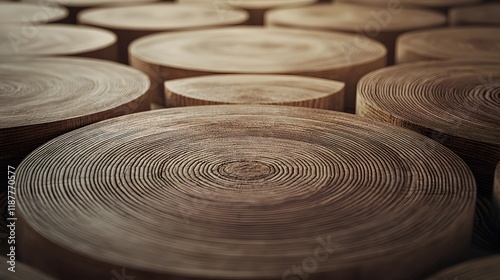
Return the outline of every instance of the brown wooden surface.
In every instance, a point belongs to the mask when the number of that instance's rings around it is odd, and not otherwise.
[[[140,37],[162,31],[175,31],[223,26],[238,25],[244,23],[248,20],[248,15],[245,11],[225,10],[217,11],[211,7],[206,6],[186,5],[180,5],[172,3],[159,3],[155,4],[134,6],[91,9],[81,12],[78,16],[78,22],[82,24],[105,28],[115,33],[118,37],[120,63],[128,63],[128,54],[127,50],[130,43],[134,40]]]
[[[315,77],[346,82],[344,108],[352,112],[355,105],[355,89],[358,79],[367,73],[384,66],[386,62],[386,48],[376,41],[365,39],[362,44],[356,44],[356,37],[350,34],[286,29],[269,29],[254,27],[232,27],[220,29],[157,34],[145,37],[134,41],[129,48],[131,65],[147,73],[156,85],[156,94],[153,101],[163,105],[163,82],[170,79],[193,77],[212,74],[290,74]]]
[[[0,58],[4,57],[21,56],[75,56],[104,59],[113,61],[117,61],[117,40],[116,35],[109,31],[92,27],[77,26],[66,24],[52,24],[48,25],[34,26],[29,27],[12,25],[0,27]]]
[[[18,261],[15,261],[15,268],[14,266],[15,273],[8,270],[10,266],[8,262],[10,260],[6,256],[2,255],[0,258],[0,279],[5,280],[32,280],[30,279],[37,280],[55,280],[55,279],[40,271],[32,268]]]
[[[490,216],[490,222],[493,228],[498,235],[499,242],[500,240],[500,163],[499,163],[496,168],[494,181],[493,186],[492,207],[491,213]]]
[[[475,26],[481,25],[488,26],[500,26],[500,3],[492,3],[476,6],[455,8],[450,10],[449,16],[450,20],[450,24],[454,26],[468,26],[466,25]]]
[[[191,78],[179,79],[165,82],[165,98],[167,107],[175,107],[205,105],[240,104],[284,105],[343,111],[345,83],[316,78],[286,75],[235,75],[215,75]]]
[[[398,9],[403,8],[422,8],[431,9],[447,14],[450,8],[463,6],[467,6],[480,3],[483,0],[396,0],[398,1],[392,0],[336,0],[336,2],[342,3],[363,4],[361,5],[376,6],[386,8],[394,8]]]
[[[449,268],[442,271],[428,278],[428,280],[438,280],[447,279],[454,280],[452,279],[463,280],[495,280],[499,279],[500,271],[500,255],[496,255],[490,257],[478,259],[462,263]]]
[[[349,114],[323,110],[284,106],[260,106],[222,105],[177,108],[130,115],[90,125],[53,140],[27,157],[17,170],[20,253],[25,262],[48,271],[63,279],[110,279],[110,271],[126,268],[127,274],[142,279],[281,279],[295,265],[319,260],[311,279],[417,279],[461,257],[468,248],[473,220],[476,188],[472,174],[453,152],[439,145],[432,151],[411,146],[413,140],[431,144],[431,140],[416,133]]]
[[[39,3],[37,4],[24,3],[10,2],[0,2],[0,24],[39,24],[57,22],[65,19],[69,14],[67,9],[53,5],[46,6]]]
[[[403,63],[428,60],[449,59],[460,59],[464,58],[477,59],[483,58],[488,59],[500,59],[500,44],[497,43],[500,41],[500,28],[474,27],[461,27],[459,28],[444,28],[425,31],[420,31],[410,32],[402,35],[397,39],[396,54],[396,63]]]
[[[315,30],[346,32],[357,34],[359,36],[366,36],[374,39],[384,44],[388,50],[388,65],[394,64],[394,59],[396,38],[404,32],[432,28],[446,25],[447,21],[445,16],[439,13],[432,11],[406,8],[396,14],[392,14],[388,11],[380,11],[376,14],[373,7],[359,5],[341,4],[324,4],[300,8],[279,10],[269,12],[266,16],[266,25],[273,27],[284,27]]]
[[[115,63],[92,59],[72,58],[20,58],[18,59],[2,59],[0,65],[0,83],[2,90],[0,97],[1,108],[0,113],[0,146],[1,150],[0,161],[2,168],[2,178],[7,178],[7,165],[17,166],[25,156],[43,143],[64,133],[91,123],[125,114],[149,109],[148,94],[149,82],[146,76],[135,69]]]

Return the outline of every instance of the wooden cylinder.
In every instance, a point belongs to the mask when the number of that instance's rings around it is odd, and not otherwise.
[[[409,32],[400,36],[397,41],[396,52],[396,63],[403,63],[428,60],[457,59],[467,58],[474,59],[500,59],[500,44],[497,43],[500,41],[500,28],[474,27],[462,27],[460,28],[445,28],[426,31]]]
[[[399,65],[382,69],[371,73],[362,78],[358,86],[357,114],[373,119],[390,123],[414,130],[432,138],[450,148],[466,161],[476,176],[480,194],[491,198],[494,169],[500,158],[500,112],[499,108],[500,100],[500,89],[498,81],[500,77],[500,61],[433,61]],[[414,145],[423,145],[416,141]],[[433,146],[427,148],[432,150]]]
[[[109,118],[140,111],[148,110],[149,104],[148,91],[150,85],[147,76],[133,68],[114,63],[92,59],[72,58],[56,58],[34,58],[2,59],[0,65],[0,83],[2,90],[0,97],[1,108],[0,119],[0,147],[2,152],[0,158],[2,169],[2,178],[7,178],[7,165],[17,166],[23,158],[36,148],[51,139],[74,129]]]
[[[175,31],[191,29],[200,29],[210,27],[238,25],[248,21],[248,14],[243,11],[227,10],[216,11],[211,7],[206,6],[182,5],[171,3],[159,3],[147,5],[96,9],[91,9],[81,12],[78,17],[79,23],[107,29],[115,33],[118,37],[119,55],[120,62],[124,63],[128,63],[128,46],[134,40],[140,37],[162,31]]]
[[[297,7],[311,5],[317,2],[319,0],[268,0],[264,1],[260,0],[177,0],[178,3],[187,4],[203,4],[208,5],[215,10],[224,10],[230,8],[248,11],[250,17],[247,23],[250,25],[264,25],[265,14],[274,9],[281,9]]]
[[[446,25],[447,21],[445,16],[439,13],[433,11],[413,9],[391,10],[376,10],[372,7],[358,5],[342,4],[323,4],[300,8],[271,11],[266,16],[266,25],[273,27],[284,27],[316,30],[346,32],[357,34],[369,37],[378,41],[385,45],[388,50],[388,65],[394,64],[396,38],[404,32],[431,28]]]
[[[342,111],[344,98],[344,83],[315,78],[286,75],[235,75],[215,75],[191,78],[179,79],[165,82],[165,98],[167,107],[174,107],[204,105],[243,104],[285,105]]]
[[[230,105],[176,108],[133,114],[87,126],[59,137],[38,149],[23,161],[17,170],[20,253],[28,264],[44,269],[61,279],[110,279],[110,271],[126,268],[126,274],[142,279],[279,279],[297,277],[294,267],[298,267],[312,279],[410,279],[417,279],[460,257],[468,248],[473,221],[476,186],[470,169],[452,152],[439,144],[433,152],[411,146],[413,140],[431,144],[432,140],[413,132],[353,115],[331,111],[287,106]],[[31,254],[35,250],[45,254]]]
[[[68,17],[68,10],[55,5],[49,6],[31,4],[27,3],[7,2],[0,2],[0,24],[25,24],[25,25],[49,23],[61,21]]]
[[[495,255],[487,257],[473,260],[462,263],[446,269],[433,275],[426,279],[431,280],[453,279],[462,280],[496,280],[500,274],[500,255]]]
[[[492,3],[478,6],[464,7],[451,9],[449,16],[450,21],[450,25],[455,26],[496,26],[500,26],[500,17],[498,16],[500,13],[500,3]]]
[[[2,255],[0,258],[0,279],[11,280],[27,280],[31,279],[42,280],[55,280],[55,279],[38,270],[32,268],[22,263],[17,260],[14,261],[14,266],[13,270],[9,270],[10,267],[12,267],[9,263],[10,259]]]
[[[268,29],[256,27],[233,27],[231,28],[157,34],[145,37],[134,41],[129,48],[131,65],[147,73],[156,84],[156,103],[164,104],[163,83],[167,80],[214,74],[290,74],[315,77],[341,81],[346,83],[344,108],[353,112],[355,104],[355,89],[358,79],[367,73],[386,65],[386,50],[383,45],[375,41],[346,34],[327,32],[281,29]]]
[[[390,9],[396,9],[400,10],[408,8],[420,8],[431,9],[440,12],[444,14],[448,14],[449,10],[454,7],[468,6],[480,3],[483,0],[431,0],[433,1],[425,0],[336,0],[336,2],[342,3],[363,4],[361,5],[384,7]]]
[[[113,61],[117,60],[116,49],[117,51],[117,38],[113,33],[106,30],[96,28],[61,24],[44,25],[27,27],[13,25],[0,27],[0,57],[25,56],[75,56],[104,59]]]
[[[490,215],[490,220],[493,230],[497,233],[499,241],[500,243],[500,163],[499,163],[496,168],[493,186],[492,207],[492,209]]]

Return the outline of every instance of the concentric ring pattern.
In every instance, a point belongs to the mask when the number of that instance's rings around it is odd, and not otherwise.
[[[68,13],[67,9],[57,6],[47,6],[38,4],[38,5],[26,3],[8,2],[0,2],[0,23],[5,24],[24,24],[25,26],[29,24],[41,24],[60,21],[67,17]]]
[[[107,279],[112,269],[126,268],[127,274],[148,279],[155,277],[170,279],[280,279],[292,275],[294,265],[304,266],[317,279],[417,279],[459,256],[468,248],[474,215],[475,183],[470,170],[453,152],[438,144],[433,151],[412,147],[415,140],[430,144],[431,140],[416,133],[344,113],[295,107],[275,106],[214,105],[168,109],[130,115],[94,124],[66,134],[44,145],[28,156],[18,168],[18,201],[22,231],[18,234],[26,240],[20,247],[21,254],[33,246],[44,250],[44,256],[24,254],[26,262],[47,269],[62,278],[81,279]]]
[[[495,255],[488,257],[474,260],[459,264],[450,268],[444,270],[428,278],[428,280],[454,279],[467,280],[474,280],[478,279],[485,280],[496,280],[500,274],[500,255]]]

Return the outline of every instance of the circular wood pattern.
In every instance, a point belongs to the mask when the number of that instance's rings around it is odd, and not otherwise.
[[[491,26],[500,26],[500,19],[498,16],[500,13],[500,4],[496,3],[491,4],[487,4],[479,6],[467,7],[455,8],[450,10],[450,14],[449,16],[451,25],[459,26],[462,25],[472,25],[476,26],[480,25]]]
[[[493,187],[493,203],[492,210],[490,214],[490,220],[493,228],[499,235],[499,241],[500,239],[500,163],[499,163],[496,168]]]
[[[17,59],[2,59],[0,65],[0,87],[2,91],[0,98],[1,107],[0,112],[0,147],[3,152],[0,157],[2,166],[10,165],[15,166],[30,152],[40,145],[53,138],[66,132],[97,121],[130,113],[149,109],[148,94],[149,83],[147,76],[133,68],[115,63],[91,59],[73,58],[22,58]]]
[[[439,13],[427,10],[409,9],[404,9],[395,15],[385,10],[374,13],[373,7],[344,4],[323,4],[306,7],[273,11],[266,14],[266,24],[270,26],[331,31],[347,32],[365,36],[375,39],[385,45],[388,50],[389,64],[393,64],[395,51],[396,38],[404,32],[423,29],[445,25],[447,21],[445,16]]]
[[[428,280],[439,280],[446,279],[455,280],[453,279],[462,280],[497,280],[500,273],[500,255],[496,255],[488,257],[474,260],[462,263],[454,266],[450,268],[444,270],[428,278]]]
[[[297,106],[341,111],[343,107],[344,93],[344,83],[315,78],[286,75],[217,75],[173,80],[165,82],[165,98],[167,107],[226,104],[253,104]]]
[[[7,269],[11,266],[8,264],[9,259],[2,255],[0,258],[0,279],[17,280],[26,280],[30,279],[43,280],[55,280],[55,279],[45,274],[38,270],[32,268],[22,263],[15,259],[15,269],[14,267],[15,272],[12,272]]]
[[[317,2],[317,0],[245,0],[177,0],[177,2],[187,4],[205,4],[210,6],[216,10],[222,10],[230,8],[237,9],[245,10],[249,13],[250,17],[248,24],[253,25],[263,25],[266,12],[273,9],[280,9],[298,7],[302,6],[311,5]]]
[[[394,10],[395,12],[400,11],[403,9],[414,7],[419,8],[433,9],[444,13],[448,12],[450,8],[461,6],[466,6],[480,3],[482,0],[396,0],[398,1],[390,0],[336,0],[336,2],[359,4],[382,7]]]
[[[25,3],[9,2],[0,2],[0,24],[40,24],[60,21],[68,16],[68,12],[66,9],[56,6],[45,6]]]
[[[128,54],[127,50],[130,42],[140,37],[161,31],[175,31],[191,29],[242,24],[248,20],[248,15],[245,11],[226,10],[217,11],[211,7],[203,6],[185,5],[181,5],[170,3],[161,3],[148,5],[93,9],[81,12],[78,17],[78,22],[88,25],[105,28],[114,32],[118,36],[120,56],[120,62],[128,63]]]
[[[52,25],[32,26],[28,28],[21,26],[6,26],[0,27],[0,57],[10,57],[18,55],[41,56],[78,56],[112,60],[117,60],[116,53],[117,48],[116,44],[117,38],[112,32],[92,27],[88,27],[60,24],[50,24]]]
[[[396,63],[402,63],[418,61],[457,58],[475,58],[500,59],[500,28],[465,27],[463,28],[447,28],[424,31],[411,32],[401,35],[398,39],[396,49]]]
[[[337,33],[286,29],[269,29],[254,27],[232,27],[230,28],[157,34],[148,36],[134,41],[129,48],[131,65],[148,74],[157,85],[156,103],[163,104],[163,82],[171,79],[192,77],[213,74],[291,74],[336,80],[345,82],[346,86],[344,108],[352,111],[355,105],[356,84],[360,77],[367,73],[384,66],[386,59],[386,48],[381,44],[370,39],[358,40],[354,35]]]
[[[424,62],[395,66],[375,71],[362,78],[358,86],[358,95],[357,114],[374,119],[388,122],[414,130],[428,136],[450,148],[463,158],[475,173],[480,193],[490,198],[494,171],[496,165],[500,160],[500,84],[500,61],[470,61],[446,61]]]
[[[24,240],[19,249],[21,253],[38,248],[44,255],[25,254],[25,261],[47,269],[62,279],[96,279],[100,276],[109,277],[110,269],[126,267],[129,275],[147,279],[281,279],[291,274],[293,265],[301,265],[321,279],[416,279],[457,258],[468,249],[473,221],[476,186],[470,170],[454,153],[439,144],[434,151],[412,147],[411,143],[418,140],[431,145],[431,140],[419,134],[345,113],[287,106],[220,105],[176,108],[129,115],[88,126],[61,136],[31,153],[17,169],[18,211],[22,230],[17,234]]]

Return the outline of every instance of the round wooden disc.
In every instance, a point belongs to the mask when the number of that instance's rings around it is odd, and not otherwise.
[[[67,9],[56,6],[43,6],[39,4],[18,3],[14,2],[0,2],[0,24],[40,24],[60,21],[67,17],[68,13]]]
[[[27,280],[31,279],[42,280],[55,280],[55,279],[38,270],[37,270],[22,263],[17,260],[14,261],[15,265],[14,272],[8,270],[10,266],[8,258],[2,255],[0,258],[0,279],[11,280]]]
[[[105,119],[125,114],[149,109],[148,90],[150,84],[146,75],[130,67],[114,63],[92,59],[72,58],[21,58],[19,59],[2,59],[0,65],[0,86],[2,90],[0,97],[0,147],[3,152],[0,157],[2,166],[15,166],[30,152],[40,145],[57,136],[76,128]]]
[[[451,25],[459,26],[464,25],[472,25],[476,26],[480,25],[491,26],[500,26],[500,17],[497,16],[500,14],[500,4],[496,3],[491,3],[493,4],[488,4],[479,6],[467,7],[455,8],[450,10],[450,14],[449,16]]]
[[[284,105],[336,110],[340,112],[343,108],[344,92],[344,83],[315,78],[287,75],[215,75],[200,77],[180,79],[165,82],[165,98],[167,107],[226,104],[245,104]]]
[[[117,59],[116,52],[117,48],[116,44],[117,38],[112,32],[105,30],[92,27],[88,27],[60,24],[49,24],[51,25],[34,26],[27,28],[23,26],[6,26],[0,27],[0,57],[27,56],[77,56],[113,60]]]
[[[242,24],[248,20],[248,15],[245,11],[225,10],[219,11],[207,6],[181,5],[170,3],[160,3],[147,5],[94,9],[92,9],[81,12],[78,16],[79,23],[105,28],[114,32],[118,36],[120,56],[120,62],[128,63],[128,54],[127,50],[130,43],[137,38],[157,32],[162,31],[176,31],[190,29],[234,25]]]
[[[445,61],[423,62],[385,68],[369,74],[360,81],[358,88],[358,95],[357,114],[374,119],[384,121],[415,130],[432,138],[450,148],[463,158],[475,173],[482,194],[490,198],[494,171],[496,165],[500,160],[500,83],[500,61],[471,61]]]
[[[129,49],[131,64],[149,75],[152,81],[156,81],[157,87],[156,103],[163,103],[163,83],[167,80],[199,76],[211,74],[291,74],[316,77],[346,82],[346,93],[344,105],[347,110],[353,110],[355,103],[356,84],[360,77],[367,73],[384,66],[386,59],[386,50],[383,45],[375,41],[367,39],[360,40],[354,35],[337,33],[286,29],[269,29],[254,27],[234,27],[230,28],[158,34],[144,37],[133,42]]]
[[[499,239],[500,241],[500,163],[499,163],[496,168],[493,187],[493,199],[492,210],[490,214],[490,218],[491,224],[493,228],[498,234]]]
[[[345,113],[287,106],[230,105],[177,108],[134,114],[84,127],[51,141],[28,156],[17,169],[18,208],[20,228],[20,252],[26,262],[46,269],[63,279],[97,279],[108,277],[111,269],[127,268],[127,274],[146,279],[289,279],[297,265],[320,279],[416,279],[457,258],[468,249],[473,221],[476,186],[470,170],[454,153],[439,144],[434,151],[412,147],[413,140],[431,144],[432,140],[413,132]],[[32,254],[35,249],[45,254]]]
[[[483,0],[396,0],[398,1],[392,0],[336,0],[336,2],[359,4],[374,6],[378,6],[391,9],[391,8],[397,11],[404,9],[413,7],[422,8],[433,9],[445,13],[447,13],[449,9],[454,7],[471,5],[480,3]]]
[[[398,39],[396,49],[396,63],[402,63],[418,61],[457,58],[469,58],[473,59],[477,58],[500,59],[500,28],[465,27],[463,28],[447,28],[424,31],[411,32],[401,35]]]
[[[317,0],[268,0],[264,1],[260,0],[177,0],[177,2],[187,4],[206,4],[210,5],[214,9],[224,9],[231,8],[245,10],[249,13],[250,17],[248,24],[253,25],[263,25],[266,12],[272,9],[280,9],[298,7],[302,6],[311,5],[317,2]]]
[[[457,280],[497,280],[500,274],[500,255],[496,255],[485,258],[477,259],[462,263],[454,266],[450,268],[444,270],[428,278],[428,280],[440,280],[444,279]]]
[[[389,64],[393,64],[394,58],[396,39],[399,35],[406,31],[417,30],[445,25],[447,21],[445,16],[439,13],[433,11],[413,9],[403,9],[400,13],[392,14],[387,10],[381,11],[374,13],[373,7],[344,4],[324,4],[292,9],[277,10],[267,13],[266,18],[266,24],[270,26],[332,31],[347,32],[367,36],[377,40],[385,45],[388,51]]]

